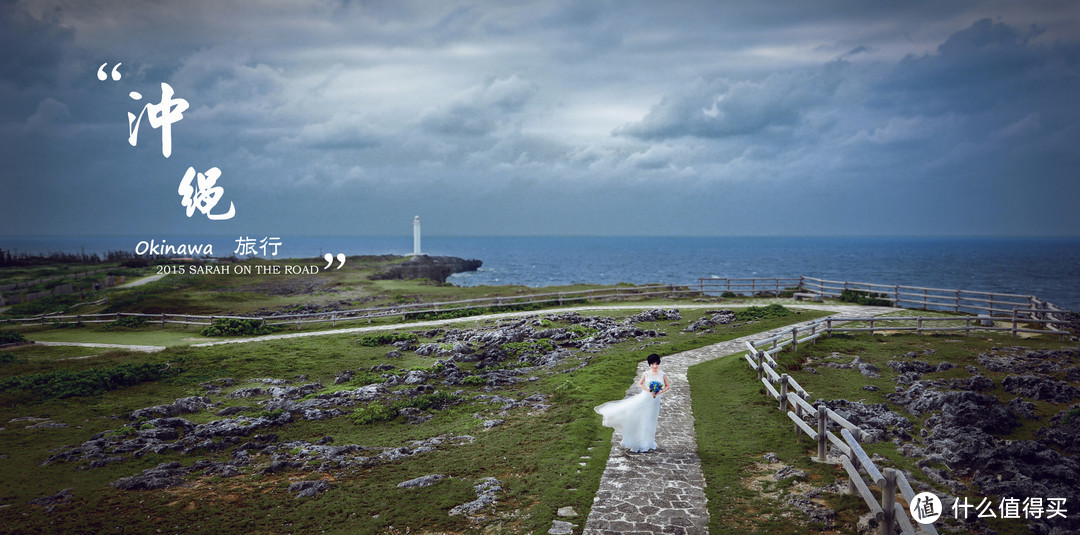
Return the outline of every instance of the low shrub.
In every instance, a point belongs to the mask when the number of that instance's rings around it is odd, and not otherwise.
[[[114,330],[130,328],[137,328],[145,326],[149,323],[145,317],[137,316],[123,316],[110,323],[105,325],[105,330]]]
[[[207,337],[222,336],[241,336],[264,335],[279,332],[284,329],[277,325],[268,325],[261,319],[245,319],[226,318],[214,320],[211,326],[204,328],[200,334]]]
[[[792,311],[778,304],[771,304],[764,307],[752,306],[735,312],[736,319],[740,321],[753,321],[774,318],[785,317],[793,314]]]
[[[9,330],[0,330],[0,344],[19,343],[24,343],[27,341],[21,332]]]
[[[435,392],[430,394],[422,394],[411,399],[398,401],[392,406],[398,410],[405,408],[416,408],[421,410],[438,409],[456,403],[460,397],[442,392]]]
[[[415,408],[421,410],[439,409],[457,403],[461,397],[441,392],[435,392],[430,394],[423,394],[410,399],[406,399],[395,402],[390,405],[386,405],[379,403],[372,403],[365,407],[356,411],[352,417],[355,423],[359,425],[365,425],[383,421],[389,421],[397,418],[401,410],[408,408]]]
[[[266,410],[262,411],[258,414],[258,418],[259,417],[271,420],[275,420],[276,419],[286,412],[284,409],[275,409],[273,410]]]
[[[854,303],[861,305],[872,306],[892,306],[891,302],[881,298],[886,296],[884,294],[874,293],[863,291],[846,289],[841,292],[840,301]]]
[[[471,375],[462,380],[462,385],[469,386],[481,386],[486,385],[488,381],[484,378],[480,376],[475,375]]]
[[[0,391],[19,390],[32,392],[46,399],[57,399],[95,395],[145,382],[157,380],[179,373],[181,370],[160,364],[125,364],[110,368],[79,371],[60,370],[48,373],[21,375],[0,380]]]
[[[352,420],[359,425],[364,425],[384,421],[388,421],[397,417],[399,410],[379,403],[373,403],[355,412]]]
[[[402,341],[417,341],[417,336],[412,333],[398,333],[376,333],[363,336],[357,342],[359,345],[367,347],[374,347],[391,344]]]

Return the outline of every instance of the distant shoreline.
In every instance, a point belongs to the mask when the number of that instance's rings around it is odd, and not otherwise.
[[[536,287],[578,284],[656,283],[689,285],[704,277],[797,277],[801,275],[836,280],[1033,295],[1066,308],[1080,311],[1080,288],[1074,282],[1080,279],[1080,237],[740,237],[564,237],[542,236],[520,237],[457,237],[425,236],[423,254],[483,259],[483,266],[478,271],[451,275],[447,281],[458,286],[513,285]],[[412,236],[378,237],[281,237],[278,258],[321,258],[326,254],[365,255],[412,254]],[[0,238],[0,249],[16,251],[35,249],[92,253],[111,250],[131,250],[142,238],[114,236],[108,237]],[[202,236],[192,243],[213,243],[215,257],[233,256],[236,237],[211,241]],[[184,237],[159,236],[179,244]]]

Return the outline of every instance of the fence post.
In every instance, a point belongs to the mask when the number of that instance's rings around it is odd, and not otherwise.
[[[780,388],[781,387],[780,391],[779,410],[782,412],[786,412],[787,399],[788,389],[789,387],[788,382],[789,378],[788,374],[781,374]]]
[[[801,420],[803,417],[803,412],[802,405],[798,403],[794,403],[793,409],[797,417]],[[797,436],[801,431],[797,422],[793,422],[794,432]],[[800,398],[803,397],[797,393]]]
[[[797,354],[798,346],[798,329],[794,327],[792,329],[792,339],[793,337],[792,346],[792,352]]]
[[[823,403],[818,406],[817,429],[818,427],[818,458],[819,462],[826,462],[826,443],[827,439],[826,434],[827,430],[826,413],[826,405]]]
[[[164,327],[166,323],[166,314],[162,312],[160,321],[162,326],[163,327]]]
[[[869,321],[869,326],[870,330],[869,332],[872,337],[874,334],[874,319],[872,316]]]
[[[965,336],[970,336],[971,317],[967,317],[965,321]]]
[[[857,455],[852,454],[849,458],[850,463],[854,468],[856,473],[856,477],[862,477],[857,474],[860,467],[860,463]],[[847,494],[858,494],[858,488],[853,478],[848,480]]]
[[[894,297],[893,306],[894,308],[898,308],[900,307],[899,302],[899,287],[898,285],[894,285]]]
[[[832,325],[832,319],[826,319],[826,335],[827,337],[831,337]]]
[[[921,316],[917,318],[917,334],[922,335],[923,333],[923,319]]]
[[[1016,338],[1018,334],[1018,314],[1016,309],[1014,307],[1012,318],[1012,337]]]
[[[894,469],[888,468],[883,469],[883,476],[885,480],[885,486],[882,490],[881,505],[884,512],[884,517],[881,524],[879,533],[882,535],[892,535],[895,521],[895,512],[894,503],[896,499],[896,474]]]
[[[954,312],[958,313],[959,311],[960,292],[959,290],[955,290]]]
[[[757,370],[758,380],[760,381],[764,376],[764,352],[760,350],[756,351]]]

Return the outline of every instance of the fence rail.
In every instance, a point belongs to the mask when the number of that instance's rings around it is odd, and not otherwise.
[[[800,343],[814,343],[822,333],[815,332],[818,327],[841,321],[861,321],[856,319],[826,318],[800,328],[795,328],[776,336],[755,342],[746,342],[749,351],[744,357],[766,388],[767,395],[779,402],[779,408],[793,423],[795,434],[802,433],[817,443],[817,460],[827,462],[827,451],[829,443],[839,455],[838,463],[846,470],[849,481],[848,492],[861,496],[878,522],[880,535],[892,534],[896,525],[905,534],[920,533],[938,535],[932,524],[923,525],[912,522],[907,509],[897,498],[902,497],[909,505],[915,498],[915,493],[903,472],[890,468],[879,469],[862,448],[860,441],[863,434],[862,430],[820,402],[815,406],[809,402],[810,394],[789,375],[776,373],[777,364],[771,355],[788,346],[794,353]],[[816,428],[807,423],[806,417],[815,416]],[[880,499],[875,496],[871,485],[879,489]],[[800,340],[799,331],[810,333]],[[839,427],[839,436],[829,429]],[[832,331],[842,330],[837,325]]]
[[[1004,318],[998,316],[912,317],[826,317],[757,342],[745,342],[747,353],[744,357],[765,387],[768,395],[779,402],[779,409],[793,422],[795,434],[803,433],[817,443],[817,459],[826,463],[828,444],[841,455],[839,461],[849,475],[849,491],[861,496],[880,524],[880,534],[891,534],[897,524],[903,534],[916,533],[916,525],[921,533],[937,534],[933,525],[913,524],[906,509],[897,499],[897,489],[908,505],[915,499],[915,493],[902,472],[889,468],[879,470],[861,447],[862,430],[822,403],[814,405],[809,402],[810,394],[789,375],[778,373],[774,355],[786,348],[793,352],[797,352],[799,344],[814,343],[822,336],[829,336],[835,332],[860,332],[915,331],[919,334],[936,331],[1008,331],[1015,337],[1019,332],[1065,336],[1065,331],[1053,327],[1067,322],[1052,317],[1047,308],[1015,308],[1010,317],[1004,319],[1007,326],[997,326]],[[1043,324],[1045,329],[1022,328],[1021,324]],[[963,326],[932,325],[945,322],[965,322]],[[816,429],[806,422],[807,416],[816,416]],[[880,501],[874,497],[870,484],[880,489]],[[840,427],[840,436],[830,431],[829,427]],[[852,324],[867,323],[868,327],[844,326]],[[860,468],[869,479],[869,483],[862,478]]]
[[[800,291],[814,294],[828,298],[838,298],[846,291],[857,291],[869,294],[877,294],[876,298],[890,302],[894,306],[904,308],[916,308],[926,310],[945,310],[955,312],[984,313],[991,315],[995,313],[1011,313],[1014,308],[1042,309],[1049,304],[1033,296],[1007,293],[894,285],[871,283],[827,280],[803,276],[799,285]]]
[[[403,320],[409,317],[427,314],[443,314],[478,309],[560,305],[592,301],[617,301],[642,299],[661,296],[701,295],[697,290],[685,286],[669,285],[648,285],[646,286],[621,287],[570,292],[545,293],[506,297],[498,297],[431,303],[419,303],[326,312],[261,316],[173,314],[167,313],[154,314],[134,313],[83,314],[69,315],[49,314],[23,318],[0,319],[0,324],[17,324],[22,325],[37,324],[70,323],[79,324],[108,323],[124,317],[142,317],[153,323],[204,326],[209,326],[217,319],[262,320],[268,325],[294,326],[298,329],[305,325],[359,321],[370,321],[381,318],[401,316]]]
[[[699,291],[704,294],[711,292],[722,292],[740,295],[749,295],[754,296],[764,294],[769,294],[778,296],[785,291],[793,290],[801,285],[802,278],[714,278],[698,278]]]
[[[842,297],[846,291],[860,292],[899,308],[945,311],[974,314],[970,321],[1011,322],[1014,336],[1018,333],[1043,333],[1050,331],[1065,336],[1064,331],[1060,326],[1069,323],[1063,320],[1068,311],[1035,296],[1008,293],[845,281],[837,281],[805,276],[793,278],[698,278],[698,289],[703,294],[721,292],[755,296],[765,294],[779,296],[789,293],[796,298],[808,297],[817,300]],[[1026,329],[1017,327],[1022,323],[1040,323],[1044,329]],[[972,330],[969,324],[961,328],[941,328],[935,330]],[[917,330],[921,332],[921,328],[901,327],[893,330]],[[868,331],[875,331],[872,323]],[[796,338],[788,343],[798,343]],[[925,321],[937,321],[925,317]]]

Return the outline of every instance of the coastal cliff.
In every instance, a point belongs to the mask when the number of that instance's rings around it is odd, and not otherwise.
[[[483,261],[472,259],[465,259],[454,257],[420,255],[411,257],[404,262],[392,265],[371,276],[372,280],[381,280],[398,279],[405,280],[423,278],[439,283],[444,283],[451,274],[478,270]]]

